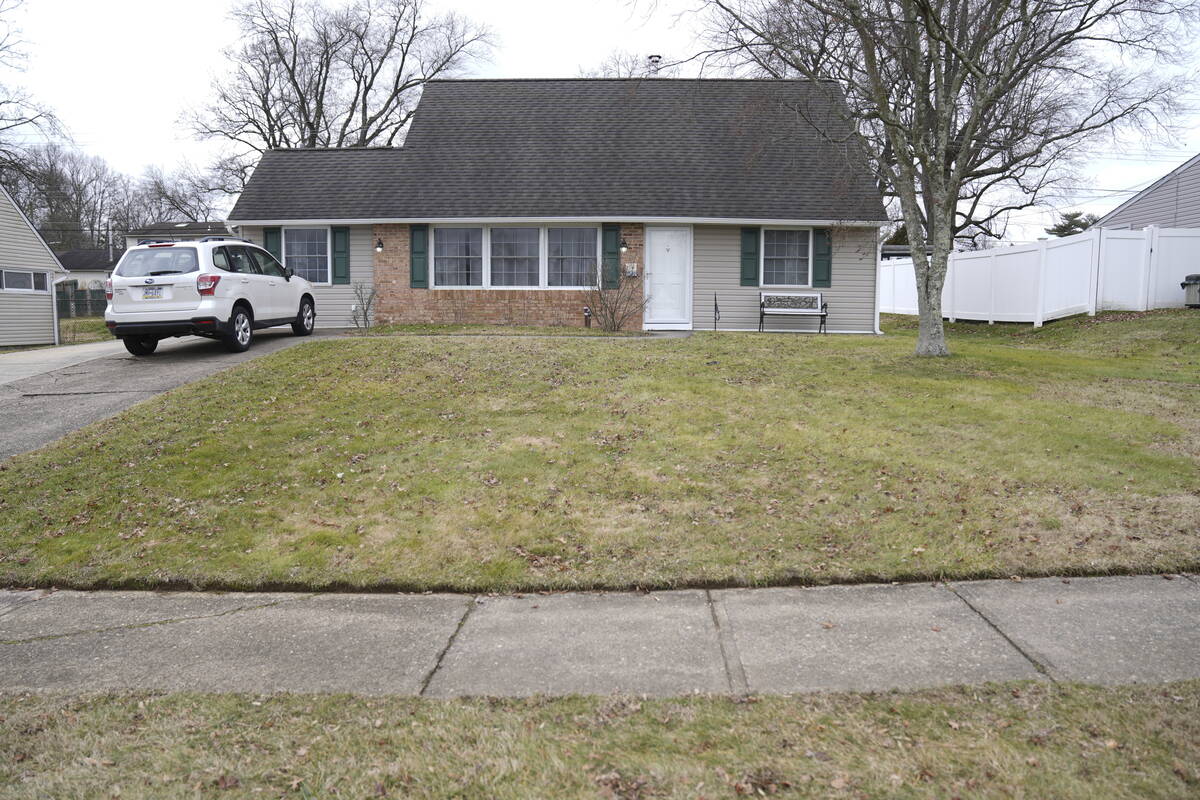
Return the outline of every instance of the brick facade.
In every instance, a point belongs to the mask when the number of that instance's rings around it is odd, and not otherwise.
[[[409,227],[403,223],[374,225],[372,240],[381,239],[384,244],[383,253],[374,253],[374,280],[377,291],[376,318],[379,323],[420,324],[482,324],[581,327],[588,293],[584,291],[536,289],[414,289],[410,287],[410,250]],[[639,223],[622,223],[621,234],[628,244],[628,251],[619,257],[623,273],[629,264],[636,264],[639,286],[644,268],[644,226]],[[626,326],[637,331],[643,326],[640,314]],[[429,268],[432,277],[433,264],[431,252]]]

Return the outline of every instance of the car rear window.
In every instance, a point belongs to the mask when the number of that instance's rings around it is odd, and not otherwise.
[[[198,271],[199,263],[196,247],[171,246],[167,247],[132,250],[126,252],[115,271],[117,275],[124,277],[145,277],[149,276],[188,273]]]

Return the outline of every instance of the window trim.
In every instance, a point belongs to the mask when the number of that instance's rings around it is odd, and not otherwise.
[[[759,284],[760,288],[799,289],[810,289],[814,288],[812,283],[813,279],[813,236],[814,228],[807,226],[776,226],[763,226],[760,231],[759,252]],[[804,284],[765,284],[765,235],[768,230],[777,231],[808,231],[807,276],[809,281]]]
[[[280,231],[281,266],[286,269],[287,249],[286,242],[288,230],[324,230],[326,234],[326,245],[327,249],[326,256],[326,281],[308,281],[311,285],[324,287],[333,285],[332,260],[333,253],[332,240],[332,226],[310,225],[281,226]],[[294,269],[293,274],[300,275]]]
[[[457,222],[429,225],[428,259],[429,288],[448,291],[561,291],[576,292],[590,290],[594,286],[548,286],[548,229],[553,228],[583,228],[594,229],[596,240],[596,286],[600,285],[603,255],[602,225],[590,223],[510,223]],[[536,228],[539,232],[539,284],[530,286],[494,286],[491,280],[491,228]],[[436,257],[435,242],[438,230],[449,228],[482,228],[481,252],[482,270],[482,284],[477,286],[463,285],[441,285],[436,282]]]
[[[16,293],[17,294],[49,294],[53,291],[54,283],[51,272],[43,270],[0,268],[0,273],[5,273],[9,272],[18,273],[24,273],[30,275],[32,288],[28,289],[16,288],[9,288],[4,282],[0,274],[0,291]],[[35,283],[34,275],[41,274],[46,275],[46,289],[37,289]]]

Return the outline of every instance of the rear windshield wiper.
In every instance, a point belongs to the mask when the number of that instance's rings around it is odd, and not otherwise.
[[[148,274],[151,276],[157,276],[169,274],[181,274],[181,271],[177,270],[161,270],[159,271],[153,271]]]

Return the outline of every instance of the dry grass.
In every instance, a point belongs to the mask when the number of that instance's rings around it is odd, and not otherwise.
[[[901,693],[661,700],[614,698],[445,701],[290,695],[271,696],[110,694],[95,696],[0,696],[0,798],[397,798],[716,798],[745,796],[824,797],[1121,799],[1195,797],[1200,788],[1200,683],[1188,682],[1154,687],[1100,688],[1019,684]]]
[[[952,331],[953,359],[915,360],[911,330],[884,337],[700,334],[677,341],[423,336],[316,341],[276,354],[173,392],[0,466],[0,583],[76,586],[346,587],[486,591],[594,587],[667,587],[1191,570],[1200,566],[1200,316],[1182,311],[1056,323],[1043,329],[976,326]]]

